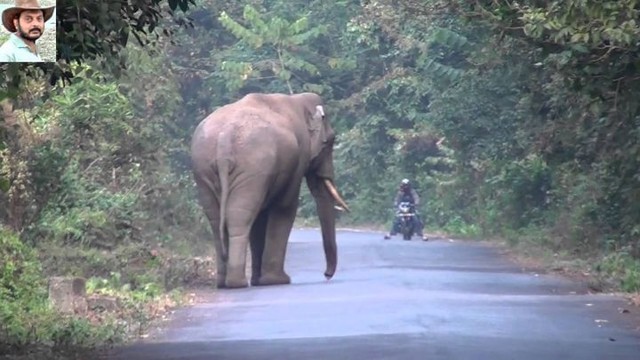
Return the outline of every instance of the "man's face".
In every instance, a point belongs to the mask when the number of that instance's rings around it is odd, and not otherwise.
[[[18,35],[23,38],[28,40],[33,41],[37,40],[42,34],[44,30],[44,21],[43,12],[40,10],[26,10],[21,12],[18,18],[14,20],[14,24],[18,31]]]

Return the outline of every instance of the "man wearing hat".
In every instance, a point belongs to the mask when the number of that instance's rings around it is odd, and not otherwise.
[[[53,14],[55,6],[45,7],[40,6],[38,0],[15,0],[15,6],[8,8],[2,12],[2,24],[8,31],[12,33],[9,38],[0,48],[0,62],[42,62],[43,60],[39,57],[36,42],[42,35],[44,31],[45,22],[49,20]]]

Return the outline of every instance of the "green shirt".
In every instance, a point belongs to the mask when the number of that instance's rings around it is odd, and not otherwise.
[[[13,32],[10,36],[9,40],[4,43],[0,48],[0,62],[43,62],[43,60],[37,55],[38,49],[36,44],[36,53],[34,54],[25,42],[14,33]]]

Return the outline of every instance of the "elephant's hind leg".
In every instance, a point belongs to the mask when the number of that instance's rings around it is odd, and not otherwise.
[[[212,229],[213,239],[216,255],[216,284],[218,288],[225,288],[225,280],[227,271],[226,266],[227,259],[223,256],[222,243],[223,239],[220,238],[219,230],[220,222],[220,208],[219,203],[207,183],[196,177],[196,183],[198,186],[199,196],[199,200]]]
[[[260,211],[260,206],[264,199],[264,191],[257,191],[254,189],[260,189],[264,181],[254,176],[251,180],[246,180],[243,186],[243,191],[237,191],[231,193],[228,200],[226,221],[229,234],[229,257],[227,265],[227,275],[225,285],[230,288],[236,288],[247,287],[249,284],[246,274],[246,262],[247,250],[253,228]]]
[[[262,259],[265,244],[266,230],[268,218],[268,213],[264,210],[257,217],[252,227],[250,237],[250,242],[252,265],[251,285],[259,285],[259,281],[261,273]]]
[[[227,265],[227,274],[225,282],[225,286],[228,288],[243,288],[249,286],[246,275],[246,262],[247,248],[249,237],[249,226],[248,224],[239,228],[233,226],[229,226],[229,259]],[[229,218],[233,219],[234,215],[230,213]]]

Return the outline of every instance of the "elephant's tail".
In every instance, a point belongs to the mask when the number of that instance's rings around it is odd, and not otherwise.
[[[220,182],[221,189],[220,208],[220,227],[219,227],[222,251],[224,255],[223,258],[227,260],[228,256],[227,249],[225,245],[227,243],[225,240],[226,218],[227,202],[229,191],[229,160],[223,159],[218,161],[218,171]]]

